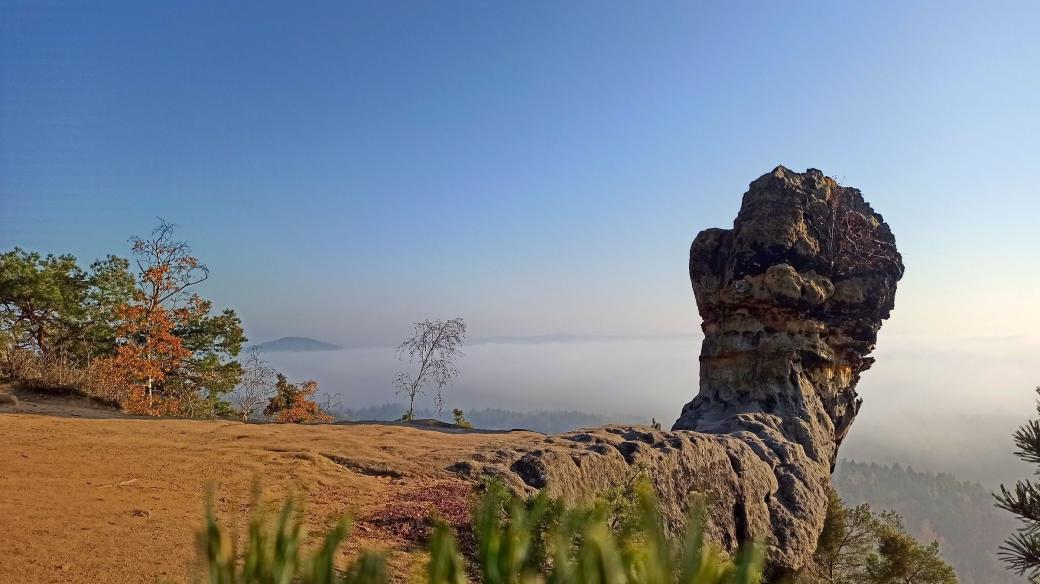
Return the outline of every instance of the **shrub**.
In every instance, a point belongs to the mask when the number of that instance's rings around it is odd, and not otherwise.
[[[471,429],[473,428],[473,424],[465,417],[465,413],[462,409],[458,408],[454,408],[452,412],[454,419],[454,424],[462,428]]]
[[[199,537],[201,550],[207,567],[209,584],[287,584],[298,581],[304,584],[331,584],[335,582],[358,584],[382,584],[387,582],[385,561],[382,556],[366,551],[350,566],[345,574],[339,574],[335,567],[336,552],[349,533],[350,523],[343,519],[325,534],[322,545],[311,555],[303,556],[301,549],[305,536],[301,519],[291,498],[285,504],[273,529],[265,529],[264,517],[258,512],[250,522],[243,563],[237,562],[236,548],[216,522],[212,504],[207,504],[205,526]]]
[[[275,385],[275,395],[270,398],[267,406],[264,411],[264,415],[278,423],[329,423],[333,421],[332,417],[322,410],[318,403],[310,399],[317,391],[318,386],[316,381],[308,381],[299,386],[289,382],[283,374],[277,373],[277,381]]]
[[[828,492],[828,508],[823,530],[819,538],[812,564],[804,569],[798,584],[848,584],[867,581],[872,584],[957,584],[956,572],[944,561],[937,542],[921,544],[907,533],[900,517],[892,511],[873,512],[867,503],[848,508],[834,491]]]
[[[732,563],[723,561],[718,551],[704,541],[699,512],[691,515],[686,536],[680,543],[667,539],[656,503],[649,489],[638,489],[635,512],[637,528],[623,537],[610,529],[605,505],[566,508],[543,494],[524,501],[493,484],[475,505],[472,528],[476,543],[469,565],[484,584],[749,584],[761,582],[761,559],[756,546],[749,547]],[[199,540],[210,584],[262,583],[343,584],[385,584],[389,581],[384,556],[366,551],[341,571],[334,566],[337,550],[349,534],[350,523],[344,519],[325,534],[317,550],[307,556],[300,551],[304,537],[301,520],[292,499],[286,503],[272,530],[265,530],[263,517],[257,514],[250,524],[242,562],[237,560],[236,550],[216,521],[211,505],[207,507],[206,523]],[[427,543],[430,556],[424,580],[429,584],[463,584],[470,580],[466,559],[460,552],[455,533],[446,523],[437,522]]]

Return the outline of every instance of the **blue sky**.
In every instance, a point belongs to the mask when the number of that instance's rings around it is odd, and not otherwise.
[[[699,229],[730,225],[748,182],[780,163],[799,170],[814,166],[859,188],[892,225],[909,267],[887,332],[939,352],[959,338],[1030,338],[1040,326],[1040,247],[1036,235],[1040,206],[1040,4],[939,3],[317,2],[40,3],[0,2],[0,246],[73,253],[87,260],[111,252],[125,254],[128,235],[147,233],[157,215],[182,225],[180,233],[214,272],[204,293],[239,311],[253,340],[303,334],[354,346],[395,342],[420,318],[466,316],[475,336],[528,335],[559,332],[634,335],[696,331],[698,322],[686,272],[687,247]]]

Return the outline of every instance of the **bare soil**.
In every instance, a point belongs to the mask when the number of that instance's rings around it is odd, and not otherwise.
[[[345,514],[358,518],[349,544],[342,552],[344,561],[362,547],[388,550],[395,580],[404,580],[422,567],[421,543],[424,519],[433,510],[443,516],[466,512],[469,487],[445,468],[479,450],[540,439],[541,435],[528,432],[486,433],[378,424],[320,425],[243,424],[238,422],[135,418],[84,398],[18,390],[19,406],[0,406],[0,583],[118,583],[191,582],[196,574],[196,535],[202,523],[206,494],[211,488],[220,521],[242,532],[254,510],[254,484],[262,486],[262,505],[275,509],[292,493],[303,503],[309,533],[316,534]],[[0,384],[0,392],[12,390]]]

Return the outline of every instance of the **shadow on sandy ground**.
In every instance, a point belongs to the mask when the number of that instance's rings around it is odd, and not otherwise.
[[[19,402],[16,406],[0,405],[0,414],[31,414],[73,418],[100,419],[123,418],[141,418],[137,416],[131,416],[123,413],[117,407],[102,401],[61,389],[41,389],[30,387],[25,384],[9,381],[0,383],[0,393],[11,393],[17,397]]]

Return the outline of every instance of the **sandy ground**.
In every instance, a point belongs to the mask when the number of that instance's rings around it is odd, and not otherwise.
[[[387,549],[396,580],[421,567],[421,547],[407,526],[393,518],[427,508],[431,493],[464,500],[468,487],[443,469],[479,449],[536,439],[541,435],[525,432],[464,434],[381,424],[301,426],[210,421],[132,418],[82,399],[20,392],[20,406],[0,406],[0,583],[80,583],[193,582],[197,531],[201,527],[206,490],[212,487],[221,522],[244,528],[253,509],[253,484],[261,482],[265,506],[276,507],[292,492],[302,500],[309,532],[315,533],[347,512],[359,519],[350,542],[343,552],[345,558],[361,547]]]

